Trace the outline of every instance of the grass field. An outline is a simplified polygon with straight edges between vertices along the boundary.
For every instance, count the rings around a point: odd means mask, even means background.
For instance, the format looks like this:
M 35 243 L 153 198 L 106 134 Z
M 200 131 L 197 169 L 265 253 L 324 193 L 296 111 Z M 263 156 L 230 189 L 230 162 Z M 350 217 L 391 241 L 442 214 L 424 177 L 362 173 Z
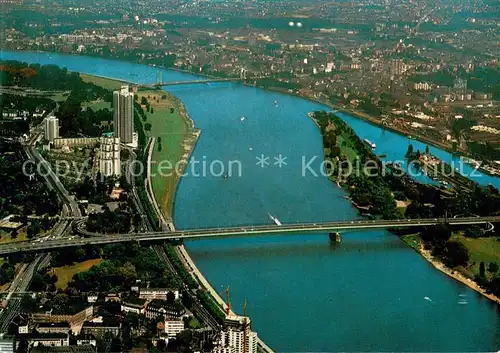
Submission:
M 65 94 L 56 94 L 49 97 L 49 98 L 55 101 L 55 102 L 59 102 L 66 101 L 69 95 Z
M 87 102 L 83 102 L 81 106 L 86 108 L 88 107 L 92 109 L 93 111 L 97 111 L 101 109 L 106 109 L 111 110 L 111 104 L 112 103 L 101 100 L 97 100 L 95 101 Z
M 173 169 L 171 175 L 163 175 L 156 174 L 158 164 L 163 161 L 169 161 L 173 167 L 181 159 L 188 157 L 185 145 L 188 139 L 192 138 L 192 130 L 190 125 L 187 120 L 187 115 L 180 101 L 167 92 L 150 90 L 137 92 L 140 102 L 142 96 L 146 97 L 151 105 L 154 113 L 150 113 L 146 112 L 147 120 L 144 124 L 148 123 L 151 124 L 151 131 L 146 131 L 146 136 L 156 138 L 161 137 L 161 152 L 158 148 L 158 140 L 156 143 L 152 158 L 153 163 L 152 170 L 152 186 L 155 197 L 162 211 L 167 218 L 172 217 L 172 204 L 175 193 L 178 177 Z M 163 171 L 167 174 L 168 170 Z M 170 112 L 173 107 L 173 113 Z
M 411 235 L 406 235 L 401 237 L 402 241 L 410 247 L 418 251 L 420 248 L 420 236 L 417 234 L 409 234 Z
M 124 83 L 120 81 L 104 78 L 99 77 L 80 73 L 80 76 L 84 82 L 90 82 L 107 89 L 114 90 L 119 89 Z
M 103 260 L 101 259 L 93 259 L 67 266 L 52 268 L 51 273 L 55 273 L 58 279 L 56 283 L 56 289 L 65 289 L 70 281 L 71 281 L 74 275 L 78 273 L 88 271 L 92 266 L 97 265 Z
M 470 264 L 468 269 L 475 275 L 479 273 L 479 266 L 481 261 L 485 262 L 485 267 L 488 268 L 488 263 L 495 262 L 500 265 L 500 241 L 495 237 L 471 238 L 465 237 L 462 235 L 455 235 L 451 238 L 458 241 L 465 245 L 469 251 L 470 259 Z
M 348 139 L 341 135 L 337 137 L 337 145 L 340 149 L 341 150 L 341 154 L 345 155 L 347 159 L 351 162 L 352 165 L 354 165 L 357 154 L 355 151 L 351 146 L 351 141 Z
M 179 176 L 174 173 L 168 176 L 155 174 L 155 166 L 162 161 L 169 161 L 173 166 L 188 155 L 189 145 L 193 144 L 196 140 L 185 110 L 181 102 L 176 98 L 166 91 L 145 89 L 147 90 L 138 90 L 137 95 L 140 103 L 141 97 L 145 96 L 153 109 L 153 113 L 146 112 L 147 120 L 142 124 L 151 123 L 151 130 L 146 132 L 147 137 L 161 138 L 162 150 L 158 150 L 158 141 L 156 141 L 155 149 L 152 156 L 153 165 L 152 168 L 152 173 L 157 175 L 152 177 L 152 185 L 156 200 L 164 215 L 168 218 L 172 218 L 172 207 L 177 183 Z M 91 82 L 99 86 L 109 89 L 119 89 L 123 82 L 84 74 L 79 74 L 85 82 Z M 101 109 L 106 107 L 104 104 L 98 105 L 98 102 L 90 102 L 88 106 L 92 106 L 92 109 Z
M 16 238 L 12 238 L 10 232 L 8 232 L 0 231 L 0 244 L 5 244 L 19 242 L 23 241 L 27 241 L 28 239 L 27 240 L 26 228 L 22 228 L 21 231 L 20 229 Z

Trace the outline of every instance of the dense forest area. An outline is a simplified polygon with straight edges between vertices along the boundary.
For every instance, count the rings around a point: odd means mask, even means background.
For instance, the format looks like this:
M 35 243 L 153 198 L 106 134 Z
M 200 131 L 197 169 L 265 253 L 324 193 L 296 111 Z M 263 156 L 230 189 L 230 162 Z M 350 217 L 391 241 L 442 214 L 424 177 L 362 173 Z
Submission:
M 98 136 L 110 129 L 112 118 L 112 111 L 106 108 L 95 111 L 90 107 L 83 107 L 83 103 L 98 100 L 112 102 L 112 92 L 92 83 L 84 82 L 78 72 L 70 72 L 66 69 L 53 65 L 28 64 L 16 61 L 0 61 L 0 80 L 4 86 L 13 86 L 48 91 L 71 91 L 65 100 L 59 102 L 59 108 L 56 114 L 60 121 L 60 136 L 68 137 Z M 30 99 L 12 95 L 7 97 L 2 101 L 1 106 L 6 108 L 13 107 L 19 109 L 31 111 L 37 108 L 43 107 L 48 111 L 56 107 L 56 103 L 47 98 L 30 97 Z

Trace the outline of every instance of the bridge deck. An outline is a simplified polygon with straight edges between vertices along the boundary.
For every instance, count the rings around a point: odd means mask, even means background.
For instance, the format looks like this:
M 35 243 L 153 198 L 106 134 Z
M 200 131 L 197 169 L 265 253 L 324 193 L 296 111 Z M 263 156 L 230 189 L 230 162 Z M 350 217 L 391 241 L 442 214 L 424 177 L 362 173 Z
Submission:
M 469 217 L 446 219 L 442 218 L 428 219 L 388 220 L 359 220 L 334 222 L 293 224 L 249 226 L 203 229 L 152 232 L 119 234 L 101 234 L 88 232 L 82 228 L 83 223 L 80 223 L 79 232 L 87 238 L 81 239 L 57 239 L 40 242 L 23 242 L 0 246 L 0 254 L 34 251 L 44 251 L 61 248 L 76 246 L 106 244 L 110 243 L 136 241 L 178 240 L 236 236 L 274 235 L 290 233 L 345 231 L 354 230 L 390 228 L 401 228 L 431 226 L 441 224 L 460 225 L 483 224 L 500 222 L 500 216 L 491 216 L 489 217 Z

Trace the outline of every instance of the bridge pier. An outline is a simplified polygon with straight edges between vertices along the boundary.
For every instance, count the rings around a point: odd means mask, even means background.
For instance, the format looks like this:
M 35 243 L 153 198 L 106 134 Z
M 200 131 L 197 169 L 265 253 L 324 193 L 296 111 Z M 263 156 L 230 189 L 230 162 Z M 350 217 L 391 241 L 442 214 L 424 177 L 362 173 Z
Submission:
M 341 243 L 342 240 L 341 235 L 339 232 L 332 232 L 330 233 L 329 234 L 329 238 L 331 242 L 340 243 Z

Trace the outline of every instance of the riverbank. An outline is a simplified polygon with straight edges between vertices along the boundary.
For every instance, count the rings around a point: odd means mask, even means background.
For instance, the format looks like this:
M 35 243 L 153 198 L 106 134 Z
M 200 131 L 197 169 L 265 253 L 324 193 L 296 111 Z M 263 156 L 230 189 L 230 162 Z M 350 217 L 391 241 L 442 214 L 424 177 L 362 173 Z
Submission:
M 138 102 L 147 101 L 147 105 L 142 105 L 144 113 L 141 123 L 146 136 L 150 139 L 155 147 L 148 150 L 149 172 L 147 180 L 150 180 L 151 195 L 160 209 L 164 220 L 172 224 L 175 201 L 175 194 L 182 174 L 194 149 L 201 132 L 194 127 L 194 122 L 190 117 L 183 103 L 169 92 L 159 89 L 145 89 L 136 92 Z M 132 86 L 136 83 L 98 75 L 80 74 L 83 80 L 111 90 L 119 89 L 121 85 L 127 84 Z
M 348 114 L 356 118 L 367 122 L 382 129 L 393 132 L 401 136 L 418 141 L 443 150 L 454 155 L 470 159 L 474 159 L 474 156 L 463 149 L 455 150 L 448 144 L 442 143 L 417 133 L 410 134 L 406 131 L 393 126 L 388 125 L 368 114 L 359 110 L 336 105 L 330 102 L 326 99 L 322 99 L 296 93 L 284 89 L 269 87 L 263 87 L 247 84 L 251 87 L 257 87 L 266 90 L 294 96 L 314 102 L 327 106 L 339 112 Z M 500 173 L 490 166 L 486 167 L 481 164 L 478 169 L 486 174 L 490 176 L 499 177 Z
M 395 175 L 389 178 L 373 177 L 367 179 L 363 172 L 354 181 L 344 180 L 340 177 L 331 180 L 343 183 L 351 196 L 346 198 L 361 212 L 369 212 L 385 219 L 389 218 L 414 217 L 410 214 L 404 214 L 399 209 L 395 210 L 393 206 L 395 193 L 408 194 L 407 190 L 398 188 L 397 185 L 404 185 L 404 182 L 395 181 Z M 353 154 L 355 158 L 360 158 L 362 164 L 366 159 L 376 160 L 373 152 L 368 148 L 366 143 L 360 139 L 350 127 L 333 113 L 315 112 L 307 115 L 318 123 L 317 124 L 323 137 L 323 145 L 325 153 L 325 161 L 331 164 L 331 171 L 341 168 L 339 160 L 346 159 L 352 163 Z M 403 241 L 418 252 L 437 269 L 455 279 L 467 285 L 495 302 L 500 303 L 499 297 L 489 293 L 472 279 L 477 273 L 467 276 L 463 273 L 448 268 L 437 258 L 432 256 L 430 252 L 424 249 L 419 237 L 412 237 L 410 241 Z M 474 260 L 480 262 L 484 260 L 479 256 L 480 252 L 476 249 L 471 254 L 470 264 Z M 382 191 L 387 195 L 383 199 L 382 203 L 376 206 L 381 200 L 373 197 L 373 195 L 382 195 Z M 428 186 L 417 183 L 410 187 L 420 190 Z M 410 203 L 419 201 L 415 199 L 408 198 L 406 201 Z M 499 261 L 495 258 L 489 262 Z M 475 185 L 471 180 L 471 185 Z
M 402 240 L 412 248 L 431 264 L 436 269 L 457 281 L 465 285 L 500 305 L 500 298 L 488 292 L 473 280 L 465 276 L 459 272 L 454 270 L 447 267 L 438 259 L 433 256 L 429 250 L 425 250 L 421 241 L 419 239 L 416 243 L 414 237 L 409 241 L 403 235 Z
M 151 123 L 151 128 L 146 133 L 149 138 L 147 150 L 148 158 L 148 167 L 145 187 L 148 192 L 149 200 L 162 222 L 168 224 L 170 228 L 174 230 L 173 217 L 173 211 L 175 203 L 175 197 L 180 179 L 189 161 L 202 131 L 194 127 L 194 122 L 189 116 L 184 104 L 170 93 L 162 90 L 142 90 L 137 92 L 140 102 L 143 96 L 148 102 L 153 111 L 145 111 L 147 118 L 143 123 L 143 128 L 146 123 Z M 228 306 L 218 293 L 203 275 L 196 265 L 183 245 L 179 245 L 174 248 L 178 257 L 191 276 L 206 290 L 223 312 L 227 312 Z M 152 166 L 157 165 L 163 161 L 168 161 L 173 165 L 181 165 L 172 176 L 153 175 Z M 259 351 L 269 353 L 274 351 L 257 336 Z M 108 77 L 98 77 L 98 81 L 109 86 L 113 84 Z M 164 106 L 159 106 L 158 102 L 169 102 Z M 92 75 L 87 75 L 86 80 L 93 80 Z M 120 84 L 134 84 L 130 82 L 119 81 Z M 158 148 L 158 143 L 162 144 L 166 147 Z M 175 114 L 174 119 L 164 119 L 164 117 L 170 118 Z M 231 309 L 230 314 L 236 315 Z
M 144 115 L 146 119 L 142 121 L 146 136 L 155 139 L 157 147 L 152 150 L 151 163 L 154 168 L 151 178 L 151 182 L 155 198 L 165 218 L 171 222 L 173 218 L 173 210 L 178 183 L 186 165 L 200 135 L 200 131 L 194 127 L 194 122 L 189 116 L 182 102 L 170 93 L 163 90 L 140 90 L 136 93 L 139 101 L 146 101 L 148 106 L 144 108 Z

